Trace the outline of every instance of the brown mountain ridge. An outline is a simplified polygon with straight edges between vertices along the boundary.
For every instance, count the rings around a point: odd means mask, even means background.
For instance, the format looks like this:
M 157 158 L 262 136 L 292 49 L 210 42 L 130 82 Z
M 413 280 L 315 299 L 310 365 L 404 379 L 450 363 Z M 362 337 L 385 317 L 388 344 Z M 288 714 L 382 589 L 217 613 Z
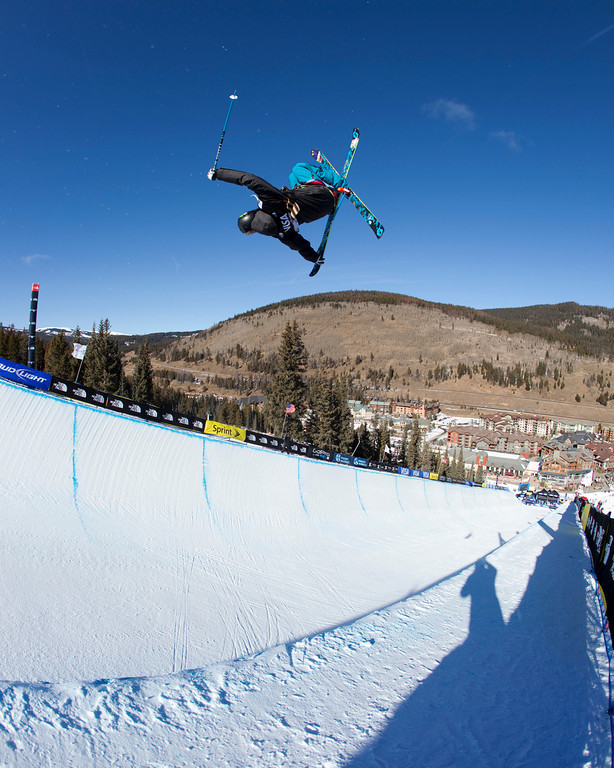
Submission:
M 327 374 L 348 376 L 354 396 L 364 399 L 408 400 L 417 398 L 439 400 L 445 409 L 511 409 L 587 421 L 613 422 L 614 405 L 608 405 L 613 368 L 614 334 L 614 309 L 584 306 L 573 303 L 504 309 L 481 310 L 431 302 L 400 294 L 371 291 L 348 291 L 299 297 L 245 312 L 209 328 L 163 344 L 156 343 L 151 359 L 157 374 L 193 396 L 206 392 L 226 396 L 242 397 L 262 393 L 275 364 L 275 355 L 286 323 L 298 323 L 309 358 L 307 375 L 325 369 Z

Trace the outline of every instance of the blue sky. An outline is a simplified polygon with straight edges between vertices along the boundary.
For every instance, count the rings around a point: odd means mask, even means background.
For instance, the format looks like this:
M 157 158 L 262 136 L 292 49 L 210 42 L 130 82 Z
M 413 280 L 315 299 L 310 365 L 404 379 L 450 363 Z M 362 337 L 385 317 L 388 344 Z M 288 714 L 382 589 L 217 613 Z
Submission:
M 326 291 L 368 289 L 400 292 L 426 299 L 484 308 L 570 301 L 613 306 L 614 262 L 613 139 L 614 5 L 608 0 L 473 0 L 350 0 L 300 3 L 292 1 L 120 0 L 4 2 L 0 44 L 0 91 L 3 108 L 0 126 L 0 323 L 27 327 L 31 283 L 41 283 L 38 324 L 89 327 L 108 316 L 114 331 L 135 333 L 200 329 L 244 311 L 287 298 Z M 254 205 L 246 189 L 208 180 L 233 90 L 238 93 L 218 165 L 255 173 L 282 187 L 294 162 L 310 160 L 310 149 L 318 147 L 340 167 L 354 126 L 361 128 L 361 140 L 348 181 L 387 227 L 379 242 L 349 203 L 343 203 L 327 245 L 327 262 L 315 279 L 308 279 L 309 263 L 271 238 L 242 236 L 236 225 L 237 216 Z M 300 231 L 317 248 L 325 222 L 304 225 Z

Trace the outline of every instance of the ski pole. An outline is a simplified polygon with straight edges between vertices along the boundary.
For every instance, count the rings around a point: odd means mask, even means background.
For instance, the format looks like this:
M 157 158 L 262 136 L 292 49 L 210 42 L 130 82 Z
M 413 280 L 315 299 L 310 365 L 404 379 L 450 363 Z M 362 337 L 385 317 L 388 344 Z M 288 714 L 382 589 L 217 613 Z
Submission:
M 229 97 L 231 101 L 229 107 L 224 125 L 219 144 L 213 168 L 213 170 L 216 170 L 220 153 L 224 139 L 227 126 L 232 107 L 235 101 L 238 97 L 235 92 Z

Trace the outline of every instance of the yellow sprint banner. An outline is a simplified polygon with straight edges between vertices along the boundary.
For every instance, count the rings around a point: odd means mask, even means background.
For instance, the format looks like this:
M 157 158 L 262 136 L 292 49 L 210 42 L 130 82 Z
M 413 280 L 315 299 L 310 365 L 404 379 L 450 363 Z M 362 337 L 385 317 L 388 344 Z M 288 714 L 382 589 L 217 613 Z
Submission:
M 244 441 L 246 440 L 246 430 L 241 428 L 225 424 L 207 420 L 205 424 L 204 433 L 225 437 L 237 440 Z

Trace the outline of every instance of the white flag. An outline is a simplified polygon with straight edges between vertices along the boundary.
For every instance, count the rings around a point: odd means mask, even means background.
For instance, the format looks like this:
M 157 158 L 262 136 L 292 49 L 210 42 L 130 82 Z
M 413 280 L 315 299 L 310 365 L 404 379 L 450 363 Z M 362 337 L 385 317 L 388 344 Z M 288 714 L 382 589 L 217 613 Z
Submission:
M 83 360 L 87 349 L 87 345 L 80 344 L 76 343 L 73 343 L 73 349 L 72 356 L 77 359 Z

